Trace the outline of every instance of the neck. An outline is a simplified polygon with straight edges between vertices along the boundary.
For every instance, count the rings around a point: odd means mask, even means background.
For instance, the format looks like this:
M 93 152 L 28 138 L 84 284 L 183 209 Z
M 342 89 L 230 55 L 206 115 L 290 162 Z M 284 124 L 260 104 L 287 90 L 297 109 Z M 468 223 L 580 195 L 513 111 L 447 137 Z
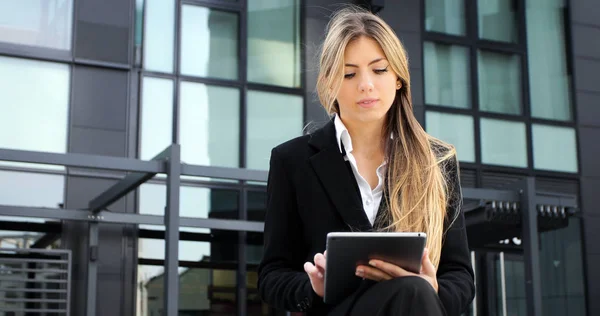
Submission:
M 369 122 L 354 122 L 342 120 L 348 131 L 352 140 L 353 151 L 362 155 L 366 155 L 368 157 L 383 157 L 384 153 L 384 120 Z M 373 141 L 378 140 L 380 141 Z

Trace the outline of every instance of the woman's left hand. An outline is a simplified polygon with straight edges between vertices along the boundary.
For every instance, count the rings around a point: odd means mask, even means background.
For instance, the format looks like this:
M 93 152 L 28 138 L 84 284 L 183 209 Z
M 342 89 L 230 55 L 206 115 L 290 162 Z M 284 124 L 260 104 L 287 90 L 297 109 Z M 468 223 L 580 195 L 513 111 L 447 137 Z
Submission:
M 438 284 L 436 276 L 436 270 L 429 258 L 429 254 L 427 249 L 424 250 L 422 261 L 421 270 L 419 274 L 415 274 L 393 264 L 379 260 L 374 259 L 370 260 L 368 266 L 362 265 L 357 266 L 356 275 L 363 278 L 378 281 L 384 281 L 399 277 L 412 276 L 417 276 L 421 277 L 430 283 L 437 293 L 438 291 Z

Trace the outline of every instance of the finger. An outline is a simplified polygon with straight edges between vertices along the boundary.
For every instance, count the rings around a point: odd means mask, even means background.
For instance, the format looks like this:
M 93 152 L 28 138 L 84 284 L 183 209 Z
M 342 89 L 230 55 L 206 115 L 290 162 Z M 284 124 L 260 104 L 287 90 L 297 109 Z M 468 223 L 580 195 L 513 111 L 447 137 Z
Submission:
M 325 273 L 324 272 L 326 268 L 326 260 L 323 254 L 317 253 L 314 257 L 315 266 L 319 269 L 321 273 Z
M 309 276 L 310 277 L 314 279 L 322 279 L 323 277 L 322 273 L 320 272 L 318 268 L 311 263 L 310 262 L 306 262 L 304 265 L 304 269 L 305 271 Z
M 422 273 L 433 278 L 436 276 L 436 272 L 437 272 L 435 267 L 431 261 L 429 257 L 429 254 L 427 250 L 426 251 L 426 255 L 424 258 L 422 265 Z
M 394 277 L 414 276 L 415 274 L 393 264 L 379 260 L 374 259 L 369 261 L 369 264 L 374 267 Z
M 357 266 L 356 275 L 358 276 L 367 279 L 380 282 L 381 281 L 389 280 L 393 278 L 392 276 L 376 268 L 371 267 L 362 265 Z

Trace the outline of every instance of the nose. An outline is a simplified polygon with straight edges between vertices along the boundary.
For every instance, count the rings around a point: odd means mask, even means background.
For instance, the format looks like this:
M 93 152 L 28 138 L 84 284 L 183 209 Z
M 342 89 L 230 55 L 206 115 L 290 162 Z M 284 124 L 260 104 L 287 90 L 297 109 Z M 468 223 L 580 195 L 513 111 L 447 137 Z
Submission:
M 365 76 L 361 76 L 361 80 L 359 82 L 359 87 L 360 92 L 371 92 L 374 88 L 373 83 L 370 76 L 368 75 L 363 75 Z

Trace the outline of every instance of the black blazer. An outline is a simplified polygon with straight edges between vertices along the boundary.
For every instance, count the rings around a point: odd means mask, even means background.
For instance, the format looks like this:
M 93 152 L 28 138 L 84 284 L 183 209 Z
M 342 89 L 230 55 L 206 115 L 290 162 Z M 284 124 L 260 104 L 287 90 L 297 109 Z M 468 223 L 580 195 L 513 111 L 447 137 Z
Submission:
M 324 315 L 334 307 L 326 304 L 315 294 L 303 266 L 306 261 L 312 261 L 315 253 L 324 253 L 327 233 L 337 231 L 368 231 L 373 229 L 363 209 L 361 199 L 354 176 L 348 168 L 337 143 L 334 124 L 332 120 L 312 134 L 299 137 L 282 144 L 272 149 L 267 189 L 267 209 L 264 236 L 264 255 L 258 269 L 258 287 L 260 295 L 267 304 L 282 310 L 306 312 L 310 315 Z M 458 316 L 471 302 L 474 296 L 474 280 L 467 240 L 464 216 L 461 210 L 449 208 L 447 218 L 452 219 L 457 212 L 461 212 L 444 237 L 440 263 L 437 271 L 438 293 L 448 316 Z M 459 187 L 455 162 L 452 166 L 456 180 L 451 186 Z M 458 189 L 452 198 L 456 199 L 460 197 Z

